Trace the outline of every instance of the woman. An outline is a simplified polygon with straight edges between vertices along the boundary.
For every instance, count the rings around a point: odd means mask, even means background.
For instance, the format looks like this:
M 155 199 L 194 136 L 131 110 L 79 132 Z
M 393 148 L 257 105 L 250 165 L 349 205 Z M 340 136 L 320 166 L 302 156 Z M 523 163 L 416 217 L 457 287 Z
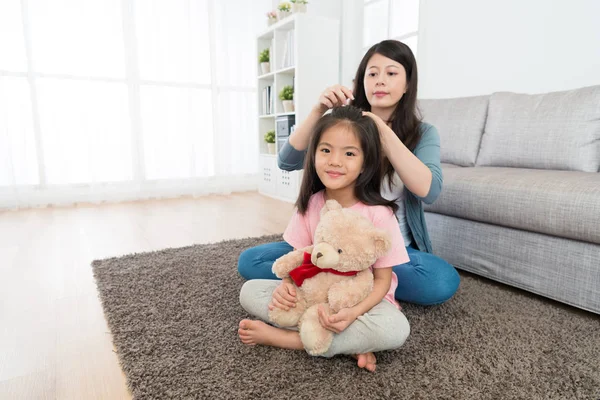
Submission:
M 387 172 L 382 187 L 382 194 L 385 198 L 394 200 L 398 206 L 397 216 L 410 259 L 408 263 L 395 266 L 393 270 L 398 278 L 398 285 L 395 295 L 398 300 L 424 305 L 442 304 L 453 296 L 459 286 L 459 275 L 452 265 L 432 254 L 432 248 L 424 216 L 422 203 L 431 204 L 437 199 L 442 187 L 442 173 L 440 163 L 440 140 L 436 128 L 419 120 L 416 107 L 418 77 L 416 61 L 410 48 L 399 41 L 385 40 L 371 47 L 364 56 L 358 68 L 355 79 L 355 93 L 341 85 L 332 86 L 322 93 L 317 104 L 309 115 L 289 138 L 279 154 L 278 163 L 280 168 L 289 171 L 301 169 L 311 133 L 319 118 L 329 109 L 340 105 L 351 104 L 360 108 L 377 123 L 385 156 L 383 161 Z M 238 264 L 239 273 L 246 279 L 277 279 L 271 271 L 273 261 L 293 249 L 286 241 L 266 244 L 245 250 L 240 256 Z M 287 304 L 288 299 L 273 297 L 273 303 Z

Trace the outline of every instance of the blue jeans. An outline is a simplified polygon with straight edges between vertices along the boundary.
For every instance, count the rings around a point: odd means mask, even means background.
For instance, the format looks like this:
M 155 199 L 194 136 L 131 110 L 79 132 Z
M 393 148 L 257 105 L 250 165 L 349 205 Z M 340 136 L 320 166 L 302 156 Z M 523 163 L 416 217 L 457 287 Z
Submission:
M 396 298 L 401 301 L 423 305 L 431 305 L 440 304 L 448 300 L 454 295 L 458 288 L 460 280 L 458 273 L 452 265 L 440 258 L 432 254 L 419 251 L 411 247 L 406 247 L 410 259 L 408 263 L 394 266 L 393 270 L 398 278 L 398 287 L 395 294 Z M 294 249 L 284 241 L 260 245 L 243 251 L 238 259 L 238 270 L 241 276 L 248 280 L 255 279 L 279 279 L 271 272 L 273 261 Z

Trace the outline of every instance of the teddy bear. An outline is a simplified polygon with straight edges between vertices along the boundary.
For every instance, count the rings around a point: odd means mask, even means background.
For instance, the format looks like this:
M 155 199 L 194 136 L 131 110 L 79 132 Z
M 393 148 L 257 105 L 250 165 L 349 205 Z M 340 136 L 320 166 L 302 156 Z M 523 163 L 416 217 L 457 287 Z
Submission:
M 391 248 L 391 240 L 389 234 L 381 229 L 375 228 L 371 221 L 356 211 L 343 207 L 336 200 L 327 200 L 320 213 L 321 217 L 315 232 L 313 245 L 290 252 L 277 259 L 272 268 L 273 273 L 281 279 L 290 277 L 295 286 L 297 299 L 296 306 L 286 310 L 275 308 L 269 311 L 269 320 L 281 327 L 298 327 L 301 340 L 306 351 L 313 356 L 325 354 L 332 343 L 334 333 L 324 328 L 319 322 L 318 307 L 322 306 L 327 314 L 337 313 L 340 309 L 354 306 L 366 298 L 373 288 L 374 277 L 370 268 L 378 258 L 386 254 Z

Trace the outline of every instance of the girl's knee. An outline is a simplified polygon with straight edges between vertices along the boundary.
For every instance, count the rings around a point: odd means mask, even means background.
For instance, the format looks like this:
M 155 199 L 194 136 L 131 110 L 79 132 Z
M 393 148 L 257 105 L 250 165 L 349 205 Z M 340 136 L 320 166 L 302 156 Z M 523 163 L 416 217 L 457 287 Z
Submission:
M 254 296 L 255 291 L 253 282 L 255 281 L 250 280 L 245 282 L 242 286 L 240 290 L 239 299 L 240 304 L 244 310 L 248 312 Z
M 388 337 L 389 343 L 389 349 L 396 349 L 402 347 L 406 341 L 410 334 L 410 325 L 406 317 L 402 312 L 398 312 L 399 315 L 395 317 L 393 321 L 390 325 L 389 333 Z

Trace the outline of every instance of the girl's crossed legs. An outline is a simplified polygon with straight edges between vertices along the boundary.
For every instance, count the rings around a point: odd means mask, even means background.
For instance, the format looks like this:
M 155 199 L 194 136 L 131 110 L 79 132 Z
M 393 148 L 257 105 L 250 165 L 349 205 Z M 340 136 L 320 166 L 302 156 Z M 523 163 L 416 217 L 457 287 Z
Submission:
M 328 351 L 322 356 L 329 357 L 340 354 L 346 354 L 350 355 L 365 354 L 364 358 L 359 359 L 359 366 L 375 370 L 375 357 L 371 354 L 367 357 L 366 353 L 395 349 L 401 347 L 409 335 L 410 329 L 408 321 L 402 312 L 389 302 L 384 300 L 367 313 L 361 316 L 340 334 L 336 334 Z M 240 293 L 240 303 L 245 310 L 262 321 L 244 320 L 240 322 L 239 334 L 242 341 L 247 344 L 261 344 L 290 349 L 303 349 L 298 332 L 293 330 L 283 329 L 265 324 L 263 321 L 268 321 L 268 305 L 272 298 L 272 294 L 276 287 L 280 284 L 279 280 L 256 279 L 245 282 Z

